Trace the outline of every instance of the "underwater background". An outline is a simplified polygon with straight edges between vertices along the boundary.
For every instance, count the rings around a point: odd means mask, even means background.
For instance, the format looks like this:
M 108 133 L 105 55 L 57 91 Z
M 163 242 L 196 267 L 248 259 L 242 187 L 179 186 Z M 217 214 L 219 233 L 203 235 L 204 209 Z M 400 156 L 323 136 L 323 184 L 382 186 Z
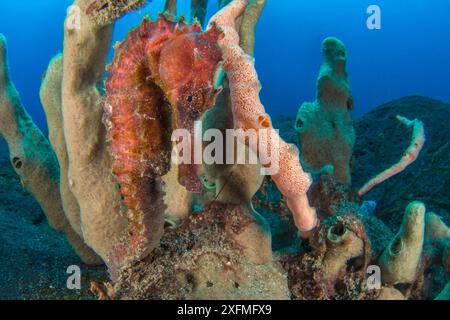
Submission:
M 352 190 L 329 189 L 320 191 L 333 200 L 352 203 L 355 190 L 401 157 L 411 141 L 411 134 L 396 118 L 397 114 L 423 122 L 427 140 L 418 160 L 403 172 L 377 187 L 359 200 L 364 203 L 357 209 L 366 214 L 361 219 L 366 228 L 374 259 L 387 247 L 401 226 L 406 207 L 414 200 L 426 203 L 427 211 L 436 212 L 446 224 L 450 224 L 450 81 L 450 0 L 269 0 L 257 27 L 255 56 L 257 72 L 262 85 L 261 99 L 269 115 L 273 116 L 273 124 L 286 142 L 299 145 L 299 136 L 295 127 L 297 111 L 304 102 L 316 100 L 318 74 L 323 60 L 321 49 L 322 41 L 329 36 L 339 38 L 345 44 L 348 52 L 347 70 L 355 109 L 351 112 L 356 139 L 351 160 Z M 11 163 L 5 141 L 0 138 L 0 299 L 94 299 L 89 289 L 89 280 L 108 281 L 108 275 L 104 267 L 87 267 L 74 252 L 66 238 L 51 228 L 39 204 L 23 186 Z M 39 96 L 39 90 L 49 62 L 63 47 L 63 25 L 67 9 L 74 0 L 2 0 L 0 8 L 0 32 L 8 39 L 8 57 L 12 79 L 30 116 L 45 134 L 48 130 L 45 115 Z M 268 221 L 271 231 L 273 251 L 281 255 L 298 249 L 297 230 L 282 204 L 282 196 L 274 184 L 266 181 L 254 199 L 255 208 Z M 137 27 L 146 14 L 156 19 L 166 0 L 153 0 L 147 6 L 116 21 L 113 42 L 122 41 L 133 27 Z M 413 299 L 434 299 L 450 281 L 450 272 L 434 260 L 426 274 L 428 284 L 422 296 L 410 294 Z M 66 287 L 68 265 L 81 265 L 84 285 L 81 291 L 70 291 Z M 369 30 L 366 24 L 369 15 L 366 11 L 371 4 L 381 7 L 381 30 Z M 178 0 L 178 13 L 190 17 L 190 0 Z M 210 0 L 206 22 L 218 9 L 217 0 Z M 292 269 L 286 268 L 291 278 L 301 283 L 305 280 Z M 171 233 L 163 242 L 165 248 L 177 245 Z M 160 259 L 166 263 L 176 260 L 167 254 Z M 109 60 L 113 59 L 114 49 L 110 48 Z M 314 177 L 318 185 L 328 183 Z M 292 290 L 294 298 L 305 298 Z M 311 248 L 302 248 L 302 255 Z M 282 261 L 288 265 L 293 261 Z
M 450 102 L 450 17 L 450 0 L 323 0 L 319 1 L 291 0 L 269 0 L 258 25 L 256 48 L 256 63 L 263 89 L 261 93 L 263 104 L 271 115 L 295 115 L 300 105 L 305 101 L 314 101 L 317 75 L 322 59 L 320 49 L 321 43 L 327 36 L 335 36 L 345 43 L 349 52 L 348 71 L 355 101 L 355 116 L 359 116 L 381 104 L 400 97 L 416 94 Z M 62 51 L 63 25 L 67 9 L 71 4 L 72 0 L 2 0 L 0 15 L 0 30 L 8 38 L 11 72 L 26 109 L 41 128 L 45 128 L 45 118 L 37 93 L 41 83 L 41 78 L 48 65 L 48 61 L 57 53 Z M 116 24 L 114 42 L 123 40 L 131 28 L 137 26 L 145 14 L 150 14 L 154 19 L 163 8 L 164 0 L 154 0 L 139 12 L 127 15 Z M 368 7 L 373 4 L 379 5 L 382 13 L 382 30 L 369 30 L 366 25 Z M 189 17 L 189 0 L 179 0 L 179 12 Z M 217 1 L 209 1 L 208 18 L 217 11 Z

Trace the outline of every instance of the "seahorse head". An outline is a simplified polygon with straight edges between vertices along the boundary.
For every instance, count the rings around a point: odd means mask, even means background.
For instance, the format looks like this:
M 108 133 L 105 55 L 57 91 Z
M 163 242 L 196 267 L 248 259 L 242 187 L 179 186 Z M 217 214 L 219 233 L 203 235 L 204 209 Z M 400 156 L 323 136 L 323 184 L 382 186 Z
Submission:
M 222 33 L 215 27 L 211 27 L 207 32 L 193 32 L 180 34 L 174 37 L 165 44 L 161 51 L 159 63 L 159 76 L 172 107 L 172 112 L 174 129 L 185 129 L 190 131 L 192 142 L 194 138 L 194 127 L 195 121 L 199 120 L 206 111 L 215 105 L 216 98 L 221 89 L 215 87 L 216 79 L 219 73 L 222 56 L 220 48 L 217 42 Z M 179 181 L 190 191 L 199 192 L 203 189 L 197 174 L 198 167 L 194 165 L 181 165 Z
M 215 86 L 215 80 L 218 73 L 222 58 L 221 51 L 217 43 L 220 33 L 218 29 L 214 27 L 204 33 L 196 32 L 178 35 L 166 43 L 161 51 L 159 66 L 159 73 L 161 82 L 165 84 L 165 89 L 173 108 L 175 119 L 175 127 L 178 129 L 192 129 L 195 121 L 200 119 L 203 113 L 214 106 L 216 97 L 219 91 Z

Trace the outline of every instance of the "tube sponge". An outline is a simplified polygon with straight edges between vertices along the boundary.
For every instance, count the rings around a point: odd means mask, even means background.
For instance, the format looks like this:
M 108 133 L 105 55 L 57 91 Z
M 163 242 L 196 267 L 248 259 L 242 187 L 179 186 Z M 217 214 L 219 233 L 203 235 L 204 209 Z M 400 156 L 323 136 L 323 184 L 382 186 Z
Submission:
M 206 17 L 208 4 L 208 0 L 191 0 L 191 22 L 194 22 L 197 18 L 197 20 L 203 28 L 203 25 L 204 27 Z
M 87 8 L 92 2 L 87 0 L 75 0 L 74 4 L 79 6 L 81 10 L 81 29 L 73 30 L 66 28 L 63 55 L 62 109 L 63 127 L 69 161 L 68 174 L 69 186 L 80 207 L 80 214 L 83 235 L 85 242 L 97 252 L 107 264 L 111 267 L 110 254 L 126 233 L 126 224 L 119 212 L 120 197 L 112 170 L 112 165 L 106 142 L 106 129 L 102 122 L 104 101 L 98 85 L 102 80 L 105 72 L 106 58 L 110 47 L 113 29 L 113 25 L 100 26 L 89 18 L 85 12 Z
M 450 281 L 445 287 L 441 293 L 437 296 L 435 300 L 446 300 L 446 301 L 450 300 Z
M 450 275 L 450 242 L 447 242 L 446 246 L 444 250 L 442 259 L 443 261 L 443 265 L 448 275 Z
M 324 60 L 317 81 L 317 101 L 304 103 L 300 108 L 297 115 L 295 128 L 300 142 L 302 162 L 310 171 L 322 171 L 329 165 L 333 166 L 332 178 L 340 184 L 351 185 L 351 173 L 350 167 L 355 139 L 355 133 L 350 113 L 353 108 L 353 99 L 346 69 L 347 57 L 347 51 L 344 44 L 336 38 L 328 38 L 323 41 L 322 50 Z
M 425 238 L 427 242 L 444 241 L 450 238 L 450 228 L 443 222 L 441 217 L 436 214 L 432 212 L 426 214 Z
M 388 287 L 382 287 L 380 291 L 379 295 L 376 300 L 388 301 L 393 300 L 407 300 L 403 294 L 398 290 L 394 288 Z
M 252 56 L 254 55 L 255 43 L 256 27 L 262 13 L 266 5 L 267 0 L 250 0 L 242 19 L 240 30 L 240 47 L 248 54 Z
M 365 243 L 355 232 L 346 227 L 346 226 L 343 222 L 339 222 L 336 224 L 331 226 L 327 231 L 326 237 L 328 245 L 328 249 L 322 262 L 323 264 L 323 270 L 324 276 L 329 282 L 333 283 L 344 269 L 346 268 L 349 260 L 365 255 Z
M 235 128 L 239 129 L 260 131 L 261 127 L 269 131 L 270 138 L 260 140 L 260 145 L 271 154 L 279 154 L 280 171 L 271 177 L 282 194 L 287 198 L 287 203 L 294 216 L 297 227 L 302 231 L 309 231 L 317 226 L 317 218 L 315 210 L 310 206 L 306 194 L 312 182 L 311 176 L 304 172 L 300 164 L 298 150 L 295 146 L 286 144 L 273 128 L 259 97 L 260 85 L 254 65 L 254 60 L 239 47 L 240 38 L 235 25 L 236 19 L 243 14 L 248 4 L 248 0 L 234 0 L 211 19 L 210 24 L 219 26 L 224 31 L 224 37 L 219 41 L 224 59 L 224 68 L 229 79 Z
M 177 0 L 166 0 L 163 11 L 169 13 L 173 15 L 176 15 L 177 11 Z
M 182 220 L 186 219 L 191 212 L 192 211 L 193 197 L 192 193 L 188 192 L 178 181 L 179 169 L 175 164 L 172 164 L 171 170 L 162 179 L 163 182 L 164 202 L 167 208 L 166 213 L 166 221 L 174 225 L 179 224 Z
M 401 116 L 397 116 L 397 119 L 408 128 L 412 130 L 412 139 L 411 143 L 398 163 L 387 169 L 373 178 L 364 185 L 358 192 L 359 196 L 362 196 L 369 192 L 370 190 L 381 183 L 403 171 L 411 164 L 416 161 L 424 145 L 426 140 L 425 135 L 424 124 L 420 120 L 416 119 L 411 121 Z
M 69 186 L 68 175 L 67 175 L 69 163 L 63 129 L 62 108 L 61 96 L 63 72 L 62 71 L 63 63 L 61 54 L 52 59 L 46 72 L 41 86 L 40 93 L 41 102 L 44 108 L 47 120 L 49 131 L 49 139 L 58 159 L 60 170 L 60 190 L 64 211 L 73 229 L 82 237 L 80 215 L 78 203 L 70 190 Z
M 64 213 L 59 188 L 59 170 L 58 161 L 49 143 L 42 133 L 34 124 L 21 103 L 19 94 L 11 81 L 6 58 L 6 39 L 0 33 L 0 133 L 5 139 L 8 145 L 12 164 L 23 185 L 36 199 L 47 217 L 50 226 L 66 235 L 76 252 L 86 264 L 94 265 L 102 263 L 96 254 L 86 246 L 80 236 L 72 228 Z
M 450 228 L 442 221 L 441 217 L 436 214 L 432 212 L 426 214 L 425 241 L 432 248 L 434 248 L 434 254 L 437 255 L 442 256 L 441 260 L 444 268 L 450 276 Z
M 66 222 L 63 216 L 58 195 L 58 192 L 54 192 L 58 187 L 58 182 L 59 176 L 57 160 L 49 143 L 42 133 L 34 124 L 21 103 L 19 94 L 10 79 L 6 58 L 6 39 L 0 34 L 0 104 L 1 108 L 0 127 L 0 131 L 2 135 L 7 141 L 10 153 L 12 164 L 16 172 L 20 177 L 23 185 L 34 195 L 47 215 L 51 226 L 60 231 Z
M 421 257 L 424 240 L 425 226 L 425 205 L 420 202 L 412 202 L 406 209 L 402 225 L 399 231 L 380 257 L 378 262 L 382 272 L 382 280 L 384 284 L 393 285 L 401 283 L 409 284 L 415 281 Z

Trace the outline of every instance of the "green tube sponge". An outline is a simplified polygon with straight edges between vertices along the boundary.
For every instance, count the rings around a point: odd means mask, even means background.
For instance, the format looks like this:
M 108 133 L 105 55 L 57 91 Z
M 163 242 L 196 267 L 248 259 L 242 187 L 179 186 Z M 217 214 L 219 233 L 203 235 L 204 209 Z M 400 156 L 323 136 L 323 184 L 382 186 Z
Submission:
M 220 0 L 218 1 L 219 9 L 221 9 L 230 3 L 233 0 Z
M 19 94 L 10 78 L 6 57 L 6 39 L 0 33 L 0 134 L 7 142 L 13 167 L 20 178 L 23 185 L 37 200 L 46 216 L 50 225 L 55 229 L 65 234 L 80 257 L 85 263 L 93 265 L 102 263 L 101 261 L 90 248 L 86 246 L 78 234 L 73 230 L 64 213 L 59 188 L 59 168 L 57 159 L 50 145 L 44 135 L 35 125 L 25 110 L 21 102 Z
M 350 113 L 353 109 L 353 99 L 346 69 L 347 57 L 347 51 L 344 44 L 336 38 L 326 38 L 322 45 L 323 61 L 317 81 L 317 96 L 315 102 L 305 102 L 298 111 L 295 127 L 300 143 L 302 164 L 310 171 L 320 172 L 329 165 L 333 166 L 333 179 L 340 183 L 350 185 L 351 181 L 350 167 L 355 139 L 355 134 Z
M 443 261 L 443 265 L 448 275 L 450 275 L 450 241 L 447 241 L 446 246 L 443 253 L 442 260 Z
M 254 56 L 255 43 L 256 31 L 256 27 L 259 20 L 266 5 L 267 0 L 250 0 L 242 19 L 240 31 L 240 45 L 243 50 L 249 55 Z
M 248 0 L 248 4 L 243 15 L 236 19 L 236 30 L 238 31 L 240 39 L 239 45 L 247 55 L 254 56 L 255 43 L 256 39 L 256 28 L 265 7 L 268 0 Z M 219 10 L 231 3 L 231 0 L 219 0 Z
M 380 257 L 378 262 L 382 272 L 382 282 L 387 285 L 404 284 L 409 284 L 415 281 L 420 261 L 423 248 L 425 228 L 425 205 L 420 202 L 412 202 L 407 208 L 404 217 L 402 225 L 399 231 Z
M 443 290 L 436 298 L 435 300 L 443 300 L 447 301 L 450 300 L 450 281 Z
M 450 229 L 445 223 L 440 216 L 432 212 L 426 214 L 425 238 L 426 248 L 430 254 L 436 258 L 441 257 L 442 264 L 448 275 L 450 275 Z
M 166 0 L 164 7 L 164 12 L 169 13 L 173 15 L 176 15 L 177 13 L 177 0 Z
M 196 20 L 201 24 L 199 25 L 204 26 L 206 17 L 208 4 L 208 0 L 191 0 L 191 21 L 192 23 Z

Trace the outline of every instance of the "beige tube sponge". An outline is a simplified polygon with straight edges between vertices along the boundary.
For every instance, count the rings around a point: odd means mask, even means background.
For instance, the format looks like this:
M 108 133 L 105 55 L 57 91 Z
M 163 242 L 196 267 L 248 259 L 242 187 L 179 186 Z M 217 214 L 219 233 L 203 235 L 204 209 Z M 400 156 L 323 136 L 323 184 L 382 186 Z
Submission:
M 444 268 L 448 275 L 450 275 L 450 229 L 445 223 L 440 216 L 432 212 L 426 213 L 425 239 L 426 243 L 434 249 L 432 250 L 433 254 L 441 257 L 441 261 Z
M 393 300 L 407 300 L 403 294 L 398 290 L 394 288 L 390 287 L 382 287 L 380 291 L 379 295 L 376 300 L 390 301 Z
M 169 14 L 176 15 L 177 13 L 177 0 L 166 0 L 165 3 L 164 8 L 164 12 L 171 13 Z
M 428 212 L 426 215 L 425 240 L 429 242 L 442 241 L 446 241 L 444 240 L 450 239 L 450 229 L 445 223 L 440 216 L 432 212 Z
M 192 210 L 193 198 L 193 194 L 187 191 L 178 181 L 179 167 L 172 163 L 171 169 L 167 175 L 163 176 L 162 181 L 163 179 L 164 202 L 167 208 L 166 211 L 166 220 L 172 225 L 178 225 L 182 221 L 188 217 Z
M 416 161 L 426 141 L 424 125 L 419 119 L 411 120 L 401 116 L 397 116 L 397 119 L 409 129 L 412 130 L 412 139 L 411 143 L 398 163 L 387 169 L 373 178 L 364 185 L 358 192 L 359 196 L 363 196 L 364 195 L 376 186 L 403 171 L 411 164 Z
M 347 266 L 348 261 L 350 260 L 364 255 L 365 251 L 365 243 L 355 232 L 346 227 L 344 223 L 340 222 L 327 229 L 326 240 L 327 238 L 328 248 L 322 260 L 324 277 L 333 284 L 339 275 Z
M 297 227 L 302 231 L 309 231 L 317 226 L 317 218 L 315 210 L 310 206 L 306 194 L 312 182 L 310 175 L 304 172 L 300 164 L 298 151 L 295 146 L 286 144 L 273 128 L 270 119 L 267 115 L 259 97 L 260 85 L 254 65 L 254 60 L 239 47 L 240 37 L 235 25 L 236 19 L 243 14 L 248 4 L 248 0 L 234 0 L 211 19 L 210 24 L 215 24 L 223 30 L 225 36 L 218 42 L 222 49 L 225 70 L 229 80 L 235 129 L 241 129 L 247 132 L 251 130 L 258 132 L 263 128 L 268 132 L 267 137 L 259 139 L 260 149 L 267 150 L 267 154 L 279 154 L 279 170 L 272 177 L 280 191 L 287 199 L 287 203 L 294 216 Z M 260 152 L 259 156 L 263 163 L 270 163 L 270 159 L 266 159 Z
M 95 22 L 100 25 L 107 25 L 112 23 L 127 13 L 135 10 L 140 8 L 146 4 L 147 0 L 91 0 L 88 6 L 84 7 L 84 12 Z
M 57 230 L 64 228 L 66 221 L 62 213 L 59 193 L 54 191 L 58 189 L 58 181 L 59 177 L 58 164 L 54 153 L 47 140 L 39 129 L 34 124 L 22 105 L 19 94 L 10 78 L 6 57 L 6 39 L 0 34 L 0 107 L 1 105 L 0 130 L 1 134 L 8 144 L 12 164 L 17 174 L 20 176 L 22 184 L 34 195 L 48 216 L 49 224 Z
M 7 142 L 13 167 L 20 178 L 23 185 L 37 200 L 47 217 L 49 223 L 52 227 L 66 235 L 76 252 L 85 263 L 93 265 L 101 263 L 101 261 L 90 248 L 85 245 L 80 237 L 72 228 L 64 213 L 59 190 L 59 172 L 58 161 L 48 141 L 32 121 L 21 103 L 19 94 L 11 81 L 6 58 L 6 40 L 0 33 L 0 134 Z
M 404 284 L 408 284 L 413 283 L 416 279 L 417 274 L 423 248 L 425 228 L 425 205 L 420 202 L 412 202 L 406 209 L 401 228 L 397 234 L 379 258 L 378 262 L 381 269 L 382 282 L 387 285 Z
M 215 193 L 214 199 L 213 203 L 218 202 L 226 208 L 236 206 L 242 214 L 243 221 L 248 221 L 239 233 L 233 236 L 234 240 L 242 247 L 246 256 L 254 263 L 265 263 L 273 261 L 271 234 L 270 227 L 265 219 L 257 212 L 253 209 L 252 198 L 260 188 L 264 180 L 264 176 L 260 174 L 261 165 L 236 164 L 230 167 L 218 166 L 204 166 L 201 179 L 204 185 L 205 189 L 212 189 Z M 253 151 L 246 147 L 241 145 L 246 151 L 247 159 Z M 213 204 L 206 204 L 212 208 Z
M 352 214 L 339 215 L 325 219 L 311 239 L 311 243 L 319 259 L 317 263 L 320 268 L 321 279 L 329 295 L 333 296 L 336 292 L 336 284 L 340 282 L 345 278 L 360 275 L 364 276 L 371 256 L 371 248 L 363 223 Z
M 111 159 L 107 150 L 106 137 L 106 129 L 102 121 L 104 100 L 98 88 L 103 79 L 107 54 L 110 48 L 113 29 L 113 25 L 101 26 L 91 19 L 86 12 L 93 0 L 75 0 L 74 4 L 80 8 L 81 14 L 80 29 L 68 28 L 66 23 L 63 57 L 62 105 L 63 127 L 69 163 L 68 172 L 69 186 L 80 207 L 80 219 L 82 226 L 82 232 L 86 243 L 90 246 L 110 265 L 109 255 L 126 232 L 126 224 L 119 213 L 120 195 L 112 171 Z
M 80 215 L 78 203 L 70 190 L 69 186 L 68 175 L 67 175 L 69 163 L 64 135 L 63 127 L 61 93 L 62 87 L 63 69 L 62 55 L 59 55 L 52 59 L 46 72 L 41 86 L 40 93 L 41 102 L 45 112 L 49 130 L 49 139 L 53 149 L 58 159 L 60 170 L 60 192 L 64 211 L 73 229 L 82 237 Z

